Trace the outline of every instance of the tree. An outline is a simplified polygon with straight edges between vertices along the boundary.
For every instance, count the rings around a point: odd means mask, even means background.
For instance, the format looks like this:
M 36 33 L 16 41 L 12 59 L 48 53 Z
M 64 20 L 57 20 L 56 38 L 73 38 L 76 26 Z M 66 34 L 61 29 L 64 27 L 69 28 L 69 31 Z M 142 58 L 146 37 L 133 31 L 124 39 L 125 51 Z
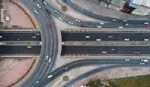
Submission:
M 100 87 L 104 85 L 102 84 L 100 79 L 95 79 L 97 80 L 92 80 L 87 83 L 87 86 L 92 87 Z
M 69 77 L 68 76 L 64 76 L 63 79 L 64 81 L 68 81 L 69 79 Z
M 67 11 L 68 10 L 67 6 L 61 6 L 61 8 L 63 11 Z

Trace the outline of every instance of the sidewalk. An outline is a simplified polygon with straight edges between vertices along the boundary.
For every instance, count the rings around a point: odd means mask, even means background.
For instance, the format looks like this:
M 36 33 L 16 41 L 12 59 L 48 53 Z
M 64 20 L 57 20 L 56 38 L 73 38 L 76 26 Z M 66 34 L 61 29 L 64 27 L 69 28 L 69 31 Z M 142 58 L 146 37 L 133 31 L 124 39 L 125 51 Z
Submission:
M 7 59 L 3 65 L 1 66 L 0 71 L 0 79 L 1 77 L 0 82 L 1 83 L 3 84 L 0 84 L 0 87 L 7 87 L 12 84 L 19 80 L 27 71 L 31 65 L 33 61 L 32 59 L 24 59 L 20 60 L 16 59 Z
M 55 1 L 57 0 L 49 0 L 49 2 L 51 2 L 55 8 L 56 8 L 60 11 L 64 13 L 64 14 L 75 18 L 80 19 L 84 21 L 100 21 L 86 16 L 80 13 L 79 13 L 72 9 L 68 6 L 67 5 L 68 9 L 66 12 L 64 12 L 61 10 L 61 6 Z
M 112 17 L 116 18 L 130 20 L 128 19 L 133 20 L 142 20 L 140 19 L 145 20 L 149 20 L 145 17 L 141 17 L 137 16 L 139 17 L 131 15 L 130 15 L 119 11 L 105 8 L 104 5 L 99 4 L 92 2 L 94 0 L 70 0 L 72 1 L 78 5 L 78 6 L 82 7 L 82 8 L 94 13 L 100 15 Z

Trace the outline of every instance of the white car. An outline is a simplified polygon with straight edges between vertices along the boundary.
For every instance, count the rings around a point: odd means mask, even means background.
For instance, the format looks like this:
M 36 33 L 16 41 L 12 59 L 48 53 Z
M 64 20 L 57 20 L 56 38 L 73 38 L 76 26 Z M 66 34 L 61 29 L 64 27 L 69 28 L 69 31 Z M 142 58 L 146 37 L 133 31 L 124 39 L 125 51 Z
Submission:
M 97 28 L 102 28 L 102 26 L 97 26 Z
M 48 56 L 47 55 L 45 59 L 48 60 Z
M 37 10 L 34 10 L 34 13 L 37 14 L 38 14 Z
M 57 18 L 62 21 L 63 19 L 60 17 Z
M 38 82 L 40 81 L 36 81 L 36 84 L 40 83 Z
M 130 59 L 125 59 L 125 61 L 130 61 Z
M 51 58 L 49 58 L 48 63 L 51 63 Z
M 129 41 L 129 39 L 127 38 L 125 38 L 124 41 Z
M 149 39 L 144 39 L 144 41 L 149 41 Z
M 49 75 L 48 78 L 50 78 L 54 75 Z
M 47 4 L 44 0 L 43 3 L 44 4 L 46 5 Z
M 81 21 L 76 19 L 75 21 L 79 22 Z
M 140 63 L 140 65 L 144 65 L 146 63 Z
M 127 26 L 130 24 L 126 23 L 124 24 Z
M 38 3 L 37 6 L 38 8 L 42 8 L 41 7 Z
M 117 20 L 115 19 L 111 20 L 114 22 Z
M 90 36 L 85 36 L 85 38 L 90 38 Z
M 124 27 L 122 26 L 117 27 L 121 29 Z
M 148 22 L 144 22 L 145 25 L 148 25 L 150 23 Z
M 103 55 L 104 54 L 108 53 L 106 51 L 102 51 Z
M 104 25 L 104 22 L 100 22 L 100 25 Z
M 69 21 L 69 24 L 73 24 L 74 23 Z
M 144 62 L 148 62 L 148 60 L 144 59 L 140 61 Z

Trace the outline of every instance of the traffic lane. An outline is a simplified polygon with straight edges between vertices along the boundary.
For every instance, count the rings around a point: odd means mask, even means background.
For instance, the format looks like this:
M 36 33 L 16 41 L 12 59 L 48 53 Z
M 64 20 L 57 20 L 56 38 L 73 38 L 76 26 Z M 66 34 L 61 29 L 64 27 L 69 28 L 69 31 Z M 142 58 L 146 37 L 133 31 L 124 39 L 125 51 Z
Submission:
M 41 46 L 0 46 L 0 54 L 18 54 L 31 53 L 29 54 L 34 53 L 35 53 L 39 54 L 41 49 Z
M 62 46 L 62 51 L 61 55 L 74 54 L 101 54 L 105 55 L 110 54 L 131 54 L 135 55 L 146 54 L 150 54 L 150 46 Z
M 34 81 L 32 78 L 32 84 L 27 83 L 29 84 L 25 86 L 34 86 L 36 83 L 37 82 L 35 81 L 39 79 L 43 79 L 46 74 L 46 73 L 50 72 L 52 67 L 54 63 L 53 60 L 54 59 L 55 59 L 54 57 L 51 61 L 51 63 L 48 63 L 48 61 L 44 61 L 44 65 L 47 64 L 45 65 L 49 65 L 49 66 L 45 66 L 43 72 L 41 69 L 40 72 L 42 73 L 39 74 L 35 73 L 40 76 L 37 76 L 37 79 L 35 77 Z M 52 51 L 51 53 L 51 51 L 45 51 L 48 52 L 48 53 L 49 54 L 45 53 L 45 57 L 48 56 L 50 57 L 52 52 L 53 52 L 54 52 L 54 54 L 58 52 Z M 40 11 L 42 10 L 38 9 L 37 10 L 41 16 L 42 15 L 44 14 L 44 12 L 41 13 Z M 58 44 L 56 43 L 55 42 L 57 41 L 55 39 L 54 42 L 55 44 L 54 43 L 54 46 L 52 46 L 50 47 L 57 47 L 55 45 L 56 45 Z M 50 37 L 51 34 L 52 36 L 51 32 L 50 34 L 46 34 L 46 36 Z M 50 45 L 51 43 L 51 41 L 47 40 Z M 47 28 L 46 30 L 50 30 L 49 31 L 46 32 L 48 32 L 51 30 L 49 29 L 51 28 Z M 44 20 L 48 20 L 48 16 L 47 18 Z M 48 46 L 46 47 L 48 48 L 51 46 L 49 46 Z M 44 27 L 47 27 L 47 23 L 46 26 Z M 51 27 L 52 30 L 56 30 L 54 29 L 52 29 Z M 44 76 L 41 78 L 39 77 Z M 38 2 L 34 3 L 37 4 L 37 3 Z M 45 59 L 46 58 L 42 59 L 45 60 Z M 46 38 L 49 39 L 51 38 Z M 50 67 L 51 64 L 52 66 Z M 49 50 L 51 49 L 49 49 L 47 49 Z M 41 5 L 41 4 L 40 3 L 40 5 Z M 46 14 L 46 13 L 45 12 L 45 14 Z M 45 22 L 44 21 L 44 23 L 45 23 Z M 53 26 L 52 25 L 52 27 L 53 27 Z M 55 36 L 54 35 L 54 37 L 55 37 Z M 55 56 L 56 56 L 56 55 L 55 54 Z M 48 70 L 45 70 L 46 69 Z M 31 81 L 31 80 L 30 79 L 30 81 Z M 35 79 L 36 79 L 36 80 L 35 80 Z
M 71 62 L 60 67 L 53 71 L 54 72 L 49 73 L 49 75 L 46 80 L 41 83 L 37 84 L 37 87 L 39 87 L 45 85 L 46 85 L 51 82 L 62 74 L 74 68 L 84 66 L 92 65 L 107 64 L 119 64 L 132 65 L 130 66 L 137 64 L 135 65 L 140 65 L 141 62 L 141 60 L 139 59 L 130 59 L 130 61 L 126 61 L 125 59 L 92 59 L 86 60 L 88 59 L 84 60 L 79 60 L 72 62 Z M 145 66 L 150 65 L 150 62 L 147 62 L 145 65 L 141 65 L 141 66 Z M 49 78 L 48 78 L 51 74 L 52 76 Z M 149 61 L 149 59 L 147 60 Z
M 0 41 L 41 41 L 41 36 L 39 32 L 0 32 Z
M 72 33 L 68 32 L 63 32 L 63 31 L 61 32 L 62 36 L 62 41 L 96 41 L 98 39 L 102 41 L 124 41 L 128 39 L 130 41 L 139 41 L 150 40 L 150 33 L 127 33 L 129 32 L 125 33 L 119 33 L 121 32 L 115 33 L 110 33 L 112 32 L 108 33 L 94 32 L 93 33 L 89 32 L 70 32 Z
M 49 45 L 50 43 L 49 48 L 47 52 L 49 52 L 45 54 L 49 54 L 47 56 L 48 58 L 49 59 L 44 62 L 48 61 L 47 62 L 47 64 L 48 66 L 46 70 L 44 70 L 42 71 L 46 73 L 44 75 L 40 77 L 39 75 L 39 77 L 41 80 L 45 78 L 49 72 L 51 72 L 52 67 L 55 61 L 58 49 L 57 51 L 57 43 L 58 45 L 57 38 L 57 34 L 56 27 L 53 25 L 55 25 L 53 21 L 51 16 L 51 12 L 48 12 L 49 14 L 48 13 L 47 15 L 47 10 L 45 10 L 43 4 L 40 4 L 42 8 L 41 7 L 42 10 L 39 9 L 38 11 L 42 11 L 39 13 L 42 13 L 43 17 L 45 14 L 47 19 L 45 19 L 51 26 L 46 28 L 49 30 L 47 30 L 48 34 L 47 36 L 52 38 L 48 38 L 49 40 Z M 47 20 L 50 19 L 51 19 L 51 21 Z
M 67 15 L 64 15 L 64 14 L 60 12 L 52 6 L 50 5 L 52 4 L 47 3 L 49 4 L 45 6 L 47 10 L 48 12 L 48 10 L 52 12 L 53 16 L 64 22 L 68 23 L 68 24 L 82 27 L 95 28 L 100 28 L 97 26 L 101 26 L 101 28 L 117 28 L 121 27 L 126 28 L 146 28 L 150 26 L 148 25 L 140 24 L 136 25 L 138 24 L 132 24 L 134 23 L 130 24 L 126 22 L 121 23 L 123 22 L 116 23 L 115 22 L 107 23 L 97 22 L 85 21 L 75 18 L 71 17 Z M 76 21 L 77 20 L 79 21 Z
M 33 13 L 35 12 L 33 11 L 38 9 L 36 6 L 36 5 L 31 4 L 34 3 L 30 1 L 20 0 L 20 1 L 24 6 L 25 7 L 32 13 L 37 20 L 37 21 L 40 25 L 40 29 L 42 40 L 42 46 L 40 54 L 40 59 L 35 71 L 33 73 L 30 77 L 21 84 L 22 87 L 32 87 L 37 83 L 33 83 L 40 78 L 37 77 L 41 75 L 42 75 L 46 72 L 43 72 L 43 69 L 46 67 L 44 63 L 43 65 L 43 59 L 45 62 L 45 59 L 47 55 L 48 54 L 44 54 L 48 51 L 48 45 L 49 47 L 48 41 L 47 34 L 48 36 L 47 31 L 46 27 L 45 29 L 46 25 L 45 21 L 41 15 L 38 15 L 42 13 L 37 14 Z M 46 17 L 45 15 L 44 17 Z

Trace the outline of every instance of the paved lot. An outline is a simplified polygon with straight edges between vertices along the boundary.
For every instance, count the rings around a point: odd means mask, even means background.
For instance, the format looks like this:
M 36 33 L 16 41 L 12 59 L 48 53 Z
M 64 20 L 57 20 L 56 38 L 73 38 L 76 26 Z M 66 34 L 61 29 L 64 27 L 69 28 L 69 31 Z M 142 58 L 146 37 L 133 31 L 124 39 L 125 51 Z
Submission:
M 5 14 L 5 18 L 6 16 L 10 17 L 10 21 L 5 21 L 4 26 L 8 28 L 16 27 L 19 28 L 34 28 L 32 23 L 28 17 L 24 12 L 24 11 L 14 4 L 8 0 L 4 0 L 4 4 Z
M 27 71 L 30 67 L 33 61 L 33 59 L 24 59 L 20 60 L 16 59 L 1 59 L 0 62 L 0 66 L 1 64 L 0 69 L 0 84 L 1 82 L 0 87 L 6 87 L 19 80 Z

